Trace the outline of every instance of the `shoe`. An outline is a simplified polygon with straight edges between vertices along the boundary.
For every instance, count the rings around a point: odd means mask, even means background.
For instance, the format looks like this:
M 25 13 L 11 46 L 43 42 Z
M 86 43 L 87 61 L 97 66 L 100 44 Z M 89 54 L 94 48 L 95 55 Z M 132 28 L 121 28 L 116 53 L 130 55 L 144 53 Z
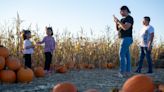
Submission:
M 123 78 L 125 77 L 125 74 L 123 73 L 118 73 L 118 77 Z
M 154 72 L 151 71 L 146 72 L 150 74 Z
M 132 73 L 131 72 L 127 72 L 126 71 L 125 76 L 128 77 L 132 76 Z
M 43 73 L 48 74 L 48 71 L 46 70 L 43 71 L 45 72 Z
M 141 73 L 141 70 L 136 70 L 135 73 Z
M 48 73 L 49 74 L 51 74 L 53 72 L 49 70 Z

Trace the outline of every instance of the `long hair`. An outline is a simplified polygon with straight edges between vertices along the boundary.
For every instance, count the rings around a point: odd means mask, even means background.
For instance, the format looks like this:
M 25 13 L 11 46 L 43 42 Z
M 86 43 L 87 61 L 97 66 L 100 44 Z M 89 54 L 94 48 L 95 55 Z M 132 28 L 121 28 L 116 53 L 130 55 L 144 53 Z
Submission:
M 127 6 L 123 6 L 119 9 L 122 10 L 127 10 L 128 13 L 132 13 L 131 12 Z

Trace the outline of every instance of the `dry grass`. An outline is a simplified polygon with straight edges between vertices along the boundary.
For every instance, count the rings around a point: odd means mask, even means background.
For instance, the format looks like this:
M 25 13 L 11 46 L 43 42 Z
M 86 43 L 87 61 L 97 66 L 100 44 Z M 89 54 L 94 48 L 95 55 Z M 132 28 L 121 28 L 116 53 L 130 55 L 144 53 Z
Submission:
M 73 37 L 70 33 L 64 33 L 64 35 L 62 35 L 56 32 L 54 37 L 55 37 L 57 45 L 53 56 L 53 64 L 69 64 L 79 68 L 81 64 L 92 64 L 96 67 L 104 67 L 103 65 L 111 62 L 117 65 L 119 64 L 119 58 L 118 54 L 119 50 L 119 43 L 120 43 L 119 39 L 116 38 L 118 37 L 110 37 L 112 36 L 107 34 L 112 34 L 113 29 L 112 31 L 109 27 L 107 27 L 106 32 L 106 34 L 101 36 L 97 38 L 93 38 L 95 34 L 91 34 L 92 37 L 83 36 L 83 29 L 80 31 L 82 31 L 77 38 Z M 23 59 L 22 55 L 24 54 L 20 53 L 22 46 L 22 40 L 19 33 L 20 33 L 20 28 L 21 24 L 19 16 L 18 15 L 16 21 L 17 22 L 12 25 L 1 25 L 0 28 L 0 44 L 6 46 L 11 51 L 10 54 L 19 57 L 22 61 Z M 35 52 L 33 56 L 33 66 L 43 65 L 44 63 L 43 46 L 38 46 L 35 48 Z M 138 43 L 137 39 L 134 39 L 134 42 L 131 47 L 131 55 L 132 63 L 134 66 L 136 62 L 139 58 L 139 52 Z M 158 54 L 162 51 L 164 51 L 164 45 L 162 41 L 158 44 L 155 44 L 155 45 L 152 52 L 154 62 L 158 58 Z M 35 43 L 35 42 L 40 41 L 43 37 L 39 35 L 39 29 L 40 28 L 36 27 L 36 31 L 32 31 L 33 36 L 31 40 Z

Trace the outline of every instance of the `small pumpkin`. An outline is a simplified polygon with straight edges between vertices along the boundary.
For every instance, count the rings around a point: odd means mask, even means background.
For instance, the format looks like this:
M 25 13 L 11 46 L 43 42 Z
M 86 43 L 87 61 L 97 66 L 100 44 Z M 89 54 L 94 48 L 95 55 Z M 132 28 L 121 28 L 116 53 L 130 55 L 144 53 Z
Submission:
M 33 80 L 34 76 L 34 75 L 33 71 L 29 68 L 20 68 L 17 73 L 17 78 L 18 82 L 25 83 L 31 82 Z
M 75 67 L 75 63 L 73 62 L 69 62 L 67 65 L 68 70 L 69 69 L 73 69 Z
M 84 69 L 84 64 L 77 64 L 77 69 Z
M 87 69 L 89 66 L 89 64 L 82 64 L 85 66 L 83 67 Z
M 160 92 L 164 92 L 164 84 L 160 84 L 158 88 Z
M 36 77 L 44 77 L 45 75 L 45 73 L 43 67 L 39 67 L 41 66 L 34 68 L 34 73 Z
M 20 60 L 18 58 L 11 56 L 9 56 L 6 60 L 6 65 L 9 69 L 14 70 L 18 70 L 21 66 Z
M 95 65 L 93 64 L 88 64 L 88 68 L 91 69 L 95 68 Z
M 0 56 L 5 57 L 3 58 L 7 58 L 9 55 L 9 51 L 6 47 L 0 46 Z
M 107 66 L 110 70 L 111 69 L 115 68 L 115 65 L 112 63 L 108 63 Z
M 123 85 L 121 92 L 154 92 L 154 86 L 153 82 L 151 78 L 145 75 L 141 74 L 137 75 L 136 75 L 128 79 Z
M 66 73 L 67 71 L 67 70 L 66 66 L 61 66 L 63 65 L 59 66 L 56 68 L 56 72 L 59 73 Z
M 14 83 L 16 80 L 16 75 L 14 71 L 10 70 L 2 70 L 0 73 L 0 80 L 5 83 Z
M 101 64 L 101 68 L 105 68 L 105 69 L 109 67 L 106 65 L 108 64 L 105 63 Z
M 5 65 L 5 61 L 4 57 L 0 56 L 0 70 L 4 69 Z
M 77 92 L 77 88 L 74 84 L 67 82 L 63 82 L 65 83 L 60 83 L 56 85 L 53 87 L 53 91 L 51 92 Z

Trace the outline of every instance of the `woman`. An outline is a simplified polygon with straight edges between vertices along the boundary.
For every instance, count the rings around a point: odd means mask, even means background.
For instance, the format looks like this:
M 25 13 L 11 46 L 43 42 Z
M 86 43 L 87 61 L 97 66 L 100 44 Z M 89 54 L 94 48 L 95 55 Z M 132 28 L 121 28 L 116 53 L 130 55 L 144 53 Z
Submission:
M 116 28 L 118 32 L 119 36 L 121 40 L 119 55 L 120 61 L 120 68 L 119 77 L 124 77 L 128 74 L 130 74 L 131 70 L 131 64 L 130 55 L 129 48 L 133 41 L 132 31 L 133 27 L 133 17 L 130 16 L 130 12 L 131 13 L 128 7 L 126 6 L 122 6 L 120 9 L 120 14 L 121 14 L 123 18 L 119 21 L 118 18 L 117 19 L 114 15 L 114 21 L 116 24 Z

